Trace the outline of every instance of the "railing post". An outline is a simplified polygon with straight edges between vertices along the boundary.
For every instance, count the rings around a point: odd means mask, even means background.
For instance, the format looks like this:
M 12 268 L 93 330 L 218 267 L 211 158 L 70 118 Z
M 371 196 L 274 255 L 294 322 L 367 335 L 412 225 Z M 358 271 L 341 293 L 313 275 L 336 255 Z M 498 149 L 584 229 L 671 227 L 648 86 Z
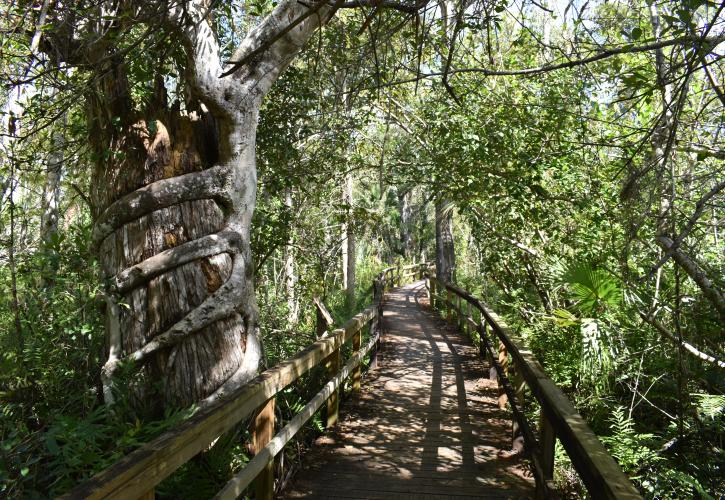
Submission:
M 547 494 L 547 488 L 546 483 L 553 479 L 555 453 L 555 448 L 556 436 L 553 428 L 542 410 L 540 416 L 540 428 L 539 439 L 540 461 L 541 471 L 539 471 L 540 480 L 536 483 L 536 492 L 538 498 L 546 498 Z
M 472 336 L 471 322 L 474 321 L 472 310 L 472 307 L 470 302 L 466 301 L 467 307 L 467 312 L 465 322 L 464 320 L 465 328 L 466 332 L 469 337 L 473 337 Z
M 450 290 L 447 286 L 446 289 L 446 297 L 445 301 L 446 305 L 446 318 L 449 323 L 452 323 L 452 294 Z
M 401 264 L 399 260 L 397 263 L 397 285 L 398 287 L 402 286 Z
M 514 371 L 512 381 L 514 391 L 516 398 L 516 402 L 523 413 L 525 381 L 519 369 L 514 363 L 513 367 Z M 512 448 L 520 452 L 523 452 L 524 444 L 523 436 L 518 422 L 515 417 L 512 420 Z
M 258 453 L 267 445 L 274 435 L 275 411 L 275 400 L 273 396 L 260 409 L 253 422 L 252 441 L 252 450 L 255 455 Z M 273 468 L 274 462 L 272 459 L 259 474 L 255 480 L 254 484 L 255 492 L 255 498 L 267 500 L 271 500 L 274 495 L 274 472 Z
M 429 277 L 430 287 L 430 304 L 432 309 L 435 310 L 436 306 L 436 302 L 437 296 L 436 298 L 437 279 L 432 277 L 430 279 Z
M 337 423 L 339 414 L 339 393 L 340 389 L 339 388 L 330 395 L 327 401 L 326 422 L 326 428 L 331 428 Z M 325 360 L 325 366 L 328 380 L 332 378 L 340 371 L 341 357 L 341 350 L 339 345 Z
M 352 388 L 353 394 L 359 394 L 361 391 L 361 380 L 362 376 L 361 365 L 363 363 L 358 363 L 356 367 L 353 369 L 352 376 Z M 352 341 L 353 352 L 353 356 L 358 354 L 360 350 L 361 346 L 362 328 L 353 334 Z M 371 329 L 371 335 L 372 333 L 372 327 Z
M 370 334 L 374 334 L 378 335 L 378 339 L 372 349 L 371 357 L 370 361 L 369 370 L 373 370 L 377 369 L 378 365 L 378 352 L 380 348 L 381 341 L 383 330 L 382 328 L 383 324 L 383 304 L 381 299 L 377 305 L 375 319 L 375 330 Z
M 457 316 L 458 326 L 459 331 L 465 331 L 464 320 L 463 308 L 462 303 L 463 305 L 463 299 L 459 296 L 457 296 L 458 300 L 457 301 L 457 308 L 456 312 Z
M 504 373 L 498 374 L 499 378 L 504 376 L 508 377 L 508 354 L 505 345 L 502 341 L 499 341 L 498 354 L 498 363 Z M 502 384 L 499 379 L 498 388 L 498 404 L 501 409 L 505 409 L 508 399 Z
M 138 498 L 137 500 L 154 500 L 155 498 L 155 488 L 148 491 L 139 497 Z

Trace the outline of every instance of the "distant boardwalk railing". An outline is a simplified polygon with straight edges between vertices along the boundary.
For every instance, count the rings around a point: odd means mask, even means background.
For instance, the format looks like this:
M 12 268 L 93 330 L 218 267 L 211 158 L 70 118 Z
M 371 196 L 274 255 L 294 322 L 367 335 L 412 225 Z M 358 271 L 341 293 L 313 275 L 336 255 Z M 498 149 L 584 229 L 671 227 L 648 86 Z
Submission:
M 466 291 L 450 283 L 442 283 L 431 273 L 426 276 L 426 285 L 432 307 L 444 307 L 446 320 L 456 324 L 469 335 L 474 331 L 480 335 L 480 352 L 495 366 L 500 388 L 499 405 L 504 408 L 508 402 L 514 417 L 513 435 L 514 441 L 521 435 L 534 466 L 538 497 L 551 498 L 551 481 L 553 476 L 555 441 L 558 437 L 589 492 L 594 499 L 630 499 L 641 498 L 637 490 L 564 394 L 545 373 L 542 367 L 533 355 L 497 315 L 482 302 Z M 525 383 L 541 407 L 538 436 L 535 435 L 522 410 Z M 497 350 L 493 344 L 494 338 L 498 340 Z M 509 366 L 509 355 L 514 364 Z
M 220 436 L 253 415 L 252 446 L 256 456 L 227 483 L 215 498 L 227 499 L 238 498 L 253 481 L 256 499 L 272 499 L 274 491 L 273 461 L 276 456 L 323 404 L 327 403 L 326 426 L 331 427 L 338 419 L 340 386 L 346 378 L 351 377 L 353 392 L 360 392 L 362 361 L 371 352 L 371 367 L 376 364 L 375 358 L 380 339 L 383 295 L 388 288 L 411 276 L 422 279 L 426 266 L 417 264 L 385 268 L 375 279 L 373 287 L 373 303 L 342 326 L 327 334 L 291 358 L 265 371 L 226 398 L 202 409 L 180 425 L 139 448 L 69 492 L 64 498 L 153 499 L 155 487 L 193 457 L 206 449 Z M 318 365 L 325 366 L 329 378 L 323 387 L 285 427 L 275 434 L 274 400 L 278 393 Z M 352 353 L 345 365 L 341 367 L 341 349 L 348 341 L 352 341 Z M 369 342 L 361 347 L 363 329 L 370 324 Z

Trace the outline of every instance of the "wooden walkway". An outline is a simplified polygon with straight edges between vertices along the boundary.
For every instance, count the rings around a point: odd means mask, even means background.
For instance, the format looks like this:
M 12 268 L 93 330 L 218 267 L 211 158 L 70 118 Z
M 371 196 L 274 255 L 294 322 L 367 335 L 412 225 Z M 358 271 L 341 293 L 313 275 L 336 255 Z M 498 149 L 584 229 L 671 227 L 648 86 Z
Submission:
M 379 367 L 364 383 L 361 397 L 347 402 L 341 410 L 342 419 L 335 430 L 319 438 L 304 460 L 305 464 L 284 494 L 283 498 L 394 498 L 399 499 L 532 498 L 535 481 L 524 470 L 517 458 L 504 458 L 510 446 L 510 419 L 498 408 L 496 383 L 487 378 L 488 371 L 471 342 L 428 310 L 420 308 L 428 301 L 421 281 L 387 293 L 385 302 L 383 348 Z

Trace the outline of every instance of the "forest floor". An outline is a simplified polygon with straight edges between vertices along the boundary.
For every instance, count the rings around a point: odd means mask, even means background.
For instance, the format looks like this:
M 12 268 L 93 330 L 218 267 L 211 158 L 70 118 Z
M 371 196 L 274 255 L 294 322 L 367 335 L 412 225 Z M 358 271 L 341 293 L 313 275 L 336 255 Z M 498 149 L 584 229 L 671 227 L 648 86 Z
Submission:
M 385 299 L 382 348 L 379 367 L 365 379 L 361 396 L 350 398 L 341 408 L 341 420 L 335 429 L 318 439 L 310 451 L 303 456 L 303 464 L 282 498 L 426 498 L 529 498 L 533 496 L 534 481 L 522 460 L 509 455 L 511 430 L 508 414 L 497 406 L 497 384 L 487 378 L 488 370 L 469 339 L 429 310 L 422 281 L 389 292 Z

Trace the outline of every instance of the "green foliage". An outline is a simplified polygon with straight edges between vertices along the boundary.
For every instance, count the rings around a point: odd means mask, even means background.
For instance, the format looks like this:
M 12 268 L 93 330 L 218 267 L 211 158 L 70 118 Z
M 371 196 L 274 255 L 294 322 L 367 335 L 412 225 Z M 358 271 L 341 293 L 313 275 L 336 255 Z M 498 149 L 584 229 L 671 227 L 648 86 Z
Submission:
M 575 307 L 583 314 L 590 317 L 604 311 L 606 307 L 613 308 L 620 304 L 622 293 L 618 284 L 611 274 L 606 271 L 594 268 L 587 264 L 576 264 L 567 270 L 563 277 L 563 281 L 570 289 L 576 302 Z
M 646 495 L 659 498 L 723 496 L 724 382 L 722 372 L 684 353 L 639 318 L 640 312 L 653 312 L 666 328 L 706 351 L 722 354 L 725 342 L 721 319 L 698 287 L 668 260 L 656 273 L 649 272 L 662 256 L 652 241 L 656 234 L 690 232 L 680 245 L 720 289 L 723 285 L 721 194 L 704 204 L 701 219 L 686 229 L 701 197 L 721 176 L 722 107 L 710 79 L 722 74 L 723 60 L 704 42 L 674 45 L 661 53 L 625 50 L 656 41 L 650 8 L 658 7 L 663 38 L 700 35 L 719 5 L 709 0 L 677 2 L 597 2 L 569 10 L 555 22 L 534 5 L 522 5 L 519 17 L 505 3 L 473 4 L 463 14 L 454 47 L 450 46 L 444 20 L 430 11 L 413 22 L 382 7 L 369 16 L 344 8 L 285 72 L 263 104 L 257 129 L 258 199 L 251 230 L 255 284 L 267 367 L 291 356 L 316 339 L 312 297 L 321 297 L 339 324 L 369 302 L 372 276 L 398 260 L 429 260 L 434 256 L 433 201 L 454 203 L 458 279 L 492 304 L 527 340 L 553 380 L 564 389 Z M 171 412 L 154 421 L 129 408 L 126 387 L 119 387 L 119 405 L 112 414 L 102 406 L 99 371 L 105 356 L 102 289 L 97 262 L 89 247 L 93 208 L 87 205 L 92 157 L 87 151 L 86 97 L 98 99 L 95 68 L 54 66 L 66 51 L 64 30 L 57 39 L 43 37 L 40 51 L 52 49 L 50 55 L 28 53 L 39 10 L 11 4 L 2 19 L 0 71 L 4 89 L 15 91 L 17 80 L 32 79 L 34 90 L 24 108 L 27 139 L 2 145 L 0 185 L 0 430 L 0 496 L 37 496 L 57 494 L 185 417 L 185 412 Z M 124 61 L 132 101 L 131 120 L 155 105 L 157 86 L 164 84 L 172 101 L 189 113 L 186 49 L 174 34 L 123 9 L 102 22 L 124 27 L 102 35 Z M 161 486 L 163 497 L 206 497 L 249 460 L 242 428 L 224 437 Z M 273 0 L 213 3 L 210 15 L 224 58 L 229 58 L 247 32 L 279 3 Z M 67 159 L 61 187 L 61 229 L 45 244 L 38 240 L 45 170 L 55 131 L 65 134 Z M 465 69 L 507 70 L 545 66 L 565 54 L 587 55 L 591 46 L 621 48 L 625 53 L 580 67 L 519 78 L 500 78 Z M 323 374 L 314 372 L 278 397 L 279 422 L 287 422 L 313 393 Z M 343 224 L 357 237 L 355 301 L 348 301 L 342 288 L 341 252 Z M 69 16 L 89 24 L 96 7 L 70 3 Z M 564 484 L 577 484 L 559 446 L 556 471 Z M 448 75 L 447 86 L 421 74 L 442 72 L 448 53 L 455 72 Z M 304 447 L 323 429 L 317 414 L 299 440 Z M 51 10 L 43 30 L 49 35 L 64 5 Z M 342 201 L 343 185 L 353 177 L 353 202 Z M 111 146 L 97 153 L 102 158 L 129 153 Z M 17 281 L 18 306 L 12 302 L 11 281 Z M 112 128 L 121 125 L 121 116 L 108 116 Z M 8 263 L 8 249 L 15 250 L 15 269 Z M 297 460 L 297 450 L 289 447 L 285 459 Z M 12 229 L 8 206 L 11 199 L 15 207 Z M 666 156 L 655 153 L 662 136 Z M 359 33 L 363 16 L 371 23 Z M 666 124 L 670 112 L 678 126 Z
M 648 498 L 678 498 L 696 496 L 700 498 L 709 500 L 714 498 L 697 478 L 685 472 L 673 468 L 667 464 L 667 460 L 656 447 L 657 437 L 650 433 L 638 433 L 635 428 L 635 423 L 632 419 L 627 417 L 624 407 L 617 407 L 613 410 L 610 422 L 611 435 L 602 437 L 602 440 L 622 467 L 642 489 Z
M 641 472 L 649 469 L 663 459 L 652 447 L 655 435 L 647 433 L 642 434 L 635 432 L 635 422 L 627 417 L 624 407 L 615 407 L 612 412 L 610 423 L 611 435 L 602 437 L 602 441 L 606 444 L 613 455 L 625 471 L 632 474 L 633 479 L 642 479 Z

